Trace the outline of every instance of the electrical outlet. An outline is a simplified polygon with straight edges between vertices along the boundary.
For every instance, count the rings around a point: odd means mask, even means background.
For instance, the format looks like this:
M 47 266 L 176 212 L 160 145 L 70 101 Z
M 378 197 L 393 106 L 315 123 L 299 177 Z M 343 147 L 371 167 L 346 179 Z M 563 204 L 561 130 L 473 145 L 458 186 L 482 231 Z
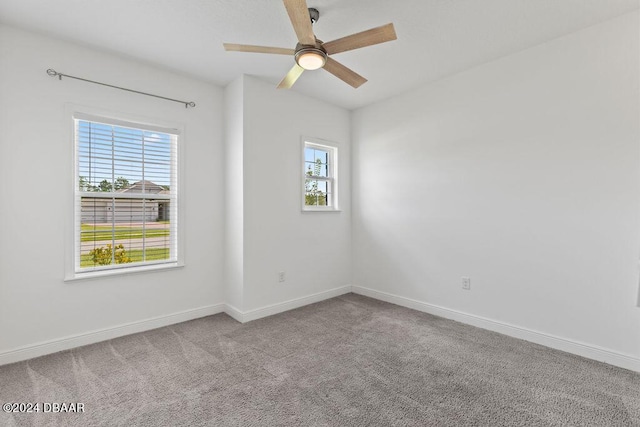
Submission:
M 278 281 L 281 282 L 285 282 L 286 278 L 285 276 L 285 272 L 283 271 L 282 271 L 278 273 Z
M 462 289 L 466 290 L 470 290 L 470 278 L 468 277 L 462 277 Z

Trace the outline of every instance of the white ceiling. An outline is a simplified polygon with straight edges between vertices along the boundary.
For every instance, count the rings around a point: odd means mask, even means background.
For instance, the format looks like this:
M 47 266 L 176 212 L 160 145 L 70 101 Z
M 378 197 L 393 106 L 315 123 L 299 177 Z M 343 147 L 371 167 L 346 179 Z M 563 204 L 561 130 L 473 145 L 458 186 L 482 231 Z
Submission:
M 396 41 L 334 55 L 335 59 L 367 78 L 368 82 L 356 90 L 322 70 L 307 72 L 300 78 L 292 90 L 350 109 L 369 104 L 426 83 L 638 9 L 640 0 L 308 0 L 308 6 L 320 9 L 320 20 L 314 26 L 316 36 L 325 42 L 390 22 L 394 23 L 398 37 Z M 280 55 L 225 52 L 221 43 L 226 42 L 295 48 L 296 38 L 282 2 L 276 0 L 0 0 L 0 23 L 37 31 L 58 38 L 132 57 L 224 86 L 242 73 L 256 76 L 276 85 L 293 64 L 293 58 Z M 59 70 L 72 75 L 74 70 Z

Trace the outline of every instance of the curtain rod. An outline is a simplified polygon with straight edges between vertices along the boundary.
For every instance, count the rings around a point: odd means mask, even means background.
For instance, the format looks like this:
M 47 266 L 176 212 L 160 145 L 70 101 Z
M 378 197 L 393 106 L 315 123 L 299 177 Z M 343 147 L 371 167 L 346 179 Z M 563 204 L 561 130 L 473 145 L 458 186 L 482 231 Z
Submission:
M 57 76 L 62 81 L 62 77 L 66 77 L 87 82 L 105 86 L 113 88 L 149 96 L 167 100 L 180 103 L 185 105 L 185 108 L 192 107 L 196 106 L 195 102 L 184 101 L 161 96 L 148 93 L 126 88 L 82 78 L 61 73 L 59 73 L 52 69 L 49 69 L 46 71 L 48 75 L 53 77 Z

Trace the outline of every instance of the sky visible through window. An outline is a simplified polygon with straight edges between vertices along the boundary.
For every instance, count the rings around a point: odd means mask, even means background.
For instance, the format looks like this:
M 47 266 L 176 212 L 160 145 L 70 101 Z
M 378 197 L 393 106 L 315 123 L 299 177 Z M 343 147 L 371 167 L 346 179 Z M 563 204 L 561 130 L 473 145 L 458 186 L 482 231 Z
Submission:
M 158 185 L 169 187 L 171 178 L 171 145 L 172 135 L 162 133 L 79 120 L 77 124 L 78 146 L 78 173 L 80 180 L 88 186 L 88 192 L 100 187 L 101 182 L 106 181 L 112 184 L 116 183 L 119 178 L 123 178 L 130 184 L 145 180 L 150 181 Z
M 328 157 L 329 155 L 327 151 L 314 148 L 310 147 L 305 147 L 305 172 L 311 170 L 313 175 L 325 177 L 329 176 L 328 175 Z M 316 163 L 320 165 L 319 170 L 316 166 Z

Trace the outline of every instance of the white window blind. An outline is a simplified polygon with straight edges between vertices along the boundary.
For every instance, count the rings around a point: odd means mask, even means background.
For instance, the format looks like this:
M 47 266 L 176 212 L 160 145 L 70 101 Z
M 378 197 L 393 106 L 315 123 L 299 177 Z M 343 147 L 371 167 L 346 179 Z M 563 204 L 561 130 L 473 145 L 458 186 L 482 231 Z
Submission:
M 177 261 L 178 238 L 177 231 L 178 209 L 177 156 L 178 132 L 174 130 L 82 115 L 74 115 L 76 156 L 75 217 L 75 272 L 123 268 L 152 264 L 173 263 Z

